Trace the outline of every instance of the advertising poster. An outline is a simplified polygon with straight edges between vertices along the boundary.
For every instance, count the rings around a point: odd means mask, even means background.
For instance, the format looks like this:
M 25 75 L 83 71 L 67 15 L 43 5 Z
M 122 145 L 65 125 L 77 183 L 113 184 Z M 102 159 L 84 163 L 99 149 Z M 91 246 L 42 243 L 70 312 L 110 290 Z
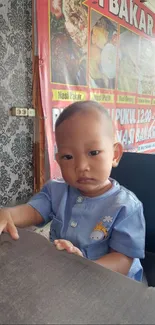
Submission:
M 100 0 L 96 1 L 66 0 L 37 0 L 37 15 L 39 62 L 42 103 L 44 113 L 46 134 L 48 147 L 51 178 L 60 177 L 60 172 L 55 159 L 56 146 L 55 141 L 55 121 L 62 110 L 72 102 L 92 99 L 99 102 L 107 109 L 113 120 L 116 128 L 116 138 L 124 145 L 124 151 L 136 152 L 155 153 L 155 14 L 137 0 Z

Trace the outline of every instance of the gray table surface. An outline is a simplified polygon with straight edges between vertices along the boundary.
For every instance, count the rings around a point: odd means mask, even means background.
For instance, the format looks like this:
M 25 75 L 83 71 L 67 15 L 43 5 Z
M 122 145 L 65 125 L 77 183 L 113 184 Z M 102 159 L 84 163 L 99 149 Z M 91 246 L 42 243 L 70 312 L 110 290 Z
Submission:
M 7 234 L 3 234 L 0 238 L 0 324 L 155 324 L 155 290 L 125 277 L 121 275 L 110 271 L 92 262 L 80 257 L 62 252 L 57 251 L 54 246 L 45 238 L 38 234 L 25 230 L 20 230 L 20 239 L 16 241 L 11 240 Z

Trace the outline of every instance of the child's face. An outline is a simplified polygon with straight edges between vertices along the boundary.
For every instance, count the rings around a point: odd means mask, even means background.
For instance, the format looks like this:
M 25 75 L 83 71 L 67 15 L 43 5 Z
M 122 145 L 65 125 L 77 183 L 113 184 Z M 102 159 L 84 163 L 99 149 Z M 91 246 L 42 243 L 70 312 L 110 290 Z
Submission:
M 57 161 L 61 169 L 62 175 L 65 181 L 70 185 L 80 190 L 86 196 L 96 196 L 105 192 L 110 183 L 108 179 L 110 175 L 112 166 L 116 166 L 122 154 L 122 148 L 120 144 L 114 145 L 113 142 L 113 137 L 108 130 L 109 123 L 103 115 L 96 111 L 90 111 L 89 113 L 85 112 L 78 114 L 76 114 L 63 122 L 58 128 L 56 132 L 57 146 L 58 148 Z

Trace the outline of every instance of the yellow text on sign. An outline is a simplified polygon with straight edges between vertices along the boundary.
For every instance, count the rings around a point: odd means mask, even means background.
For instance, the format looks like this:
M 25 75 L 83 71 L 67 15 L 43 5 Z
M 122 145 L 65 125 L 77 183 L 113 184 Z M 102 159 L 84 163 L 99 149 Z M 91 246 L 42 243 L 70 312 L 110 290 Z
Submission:
M 138 97 L 138 104 L 141 105 L 151 105 L 151 98 Z
M 51 98 L 55 101 L 81 101 L 86 100 L 86 93 L 81 91 L 74 91 L 70 90 L 72 91 L 66 90 L 58 90 L 54 89 L 56 90 L 52 90 L 53 94 L 53 98 Z
M 122 103 L 125 104 L 135 104 L 135 96 L 123 95 L 118 95 L 117 98 L 117 103 L 121 103 L 120 104 Z
M 91 92 L 90 95 L 90 99 L 93 100 L 100 102 L 107 103 L 114 103 L 114 94 L 107 94 L 95 93 Z

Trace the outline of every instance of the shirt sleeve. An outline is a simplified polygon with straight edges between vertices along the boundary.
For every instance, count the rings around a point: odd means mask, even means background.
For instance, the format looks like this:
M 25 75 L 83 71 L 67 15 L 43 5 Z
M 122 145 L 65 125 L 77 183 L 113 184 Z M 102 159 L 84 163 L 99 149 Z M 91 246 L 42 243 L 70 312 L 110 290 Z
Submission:
M 112 249 L 129 257 L 134 258 L 144 258 L 145 254 L 145 221 L 143 213 L 143 207 L 141 203 L 142 202 L 138 202 L 134 209 L 132 207 L 132 213 L 126 215 L 126 213 L 124 209 L 121 210 L 114 224 L 109 245 Z
M 36 226 L 41 227 L 43 226 L 52 220 L 53 213 L 52 212 L 52 206 L 51 187 L 51 182 L 47 182 L 43 187 L 40 192 L 36 194 L 29 200 L 27 204 L 31 206 L 36 210 L 40 213 L 39 214 L 43 217 L 43 222 L 39 225 Z

